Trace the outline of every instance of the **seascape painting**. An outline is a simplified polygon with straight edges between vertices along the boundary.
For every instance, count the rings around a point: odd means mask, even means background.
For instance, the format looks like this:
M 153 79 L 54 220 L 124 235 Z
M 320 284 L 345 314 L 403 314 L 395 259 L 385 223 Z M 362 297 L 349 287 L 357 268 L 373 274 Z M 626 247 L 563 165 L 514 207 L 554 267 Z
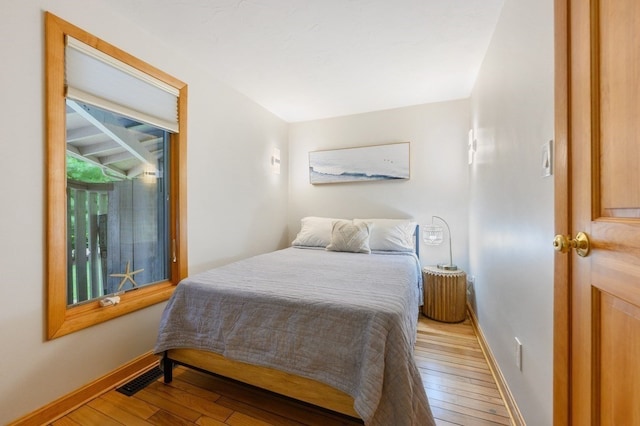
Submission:
M 310 184 L 317 184 L 381 180 L 396 180 L 409 179 L 410 175 L 409 158 L 410 160 L 409 142 L 382 145 L 309 152 L 309 162 Z

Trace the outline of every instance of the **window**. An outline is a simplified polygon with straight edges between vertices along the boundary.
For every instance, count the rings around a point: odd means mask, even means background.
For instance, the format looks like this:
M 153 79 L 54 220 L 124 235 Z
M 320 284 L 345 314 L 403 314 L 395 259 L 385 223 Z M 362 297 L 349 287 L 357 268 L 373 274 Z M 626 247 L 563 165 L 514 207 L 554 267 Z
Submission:
M 67 185 L 67 302 L 68 306 L 107 296 L 118 295 L 125 291 L 136 289 L 169 279 L 168 211 L 169 192 L 165 184 L 170 178 L 168 164 L 170 157 L 169 132 L 146 123 L 139 122 L 109 111 L 67 99 L 66 125 L 67 141 L 66 165 Z M 142 160 L 131 151 L 147 154 Z
M 47 210 L 47 337 L 55 338 L 168 299 L 176 285 L 187 274 L 186 213 L 186 121 L 187 85 L 174 78 L 47 12 L 46 20 Z M 100 303 L 104 296 L 120 296 L 120 304 L 103 307 Z

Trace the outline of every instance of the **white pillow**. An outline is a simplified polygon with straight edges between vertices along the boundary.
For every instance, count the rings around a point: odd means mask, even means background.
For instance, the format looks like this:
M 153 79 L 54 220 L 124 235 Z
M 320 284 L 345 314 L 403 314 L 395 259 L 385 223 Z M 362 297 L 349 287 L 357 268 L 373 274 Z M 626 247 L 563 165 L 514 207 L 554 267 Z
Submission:
M 334 218 L 314 217 L 305 217 L 301 219 L 301 229 L 292 243 L 292 246 L 313 247 L 320 247 L 324 248 L 330 243 L 331 239 L 332 225 L 334 221 L 339 220 Z
M 415 252 L 414 234 L 417 223 L 411 220 L 405 219 L 353 219 L 354 223 L 366 222 L 372 224 L 369 246 L 372 251 L 384 251 Z
M 330 243 L 326 248 L 326 250 L 334 251 L 360 253 L 370 253 L 369 241 L 370 235 L 371 225 L 366 222 L 355 223 L 349 220 L 335 220 L 333 224 Z

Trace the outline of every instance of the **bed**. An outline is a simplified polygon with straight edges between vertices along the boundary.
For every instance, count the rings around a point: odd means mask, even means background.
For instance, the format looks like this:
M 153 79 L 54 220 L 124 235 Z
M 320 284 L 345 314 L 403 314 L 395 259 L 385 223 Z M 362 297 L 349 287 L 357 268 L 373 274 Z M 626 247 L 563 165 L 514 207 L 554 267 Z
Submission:
M 240 261 L 188 277 L 178 285 L 163 313 L 154 352 L 162 356 L 166 382 L 170 382 L 173 363 L 181 364 L 234 379 L 363 420 L 366 425 L 429 425 L 434 423 L 419 372 L 413 357 L 422 281 L 414 234 L 418 228 L 415 222 L 385 219 L 344 220 L 312 217 L 302 219 L 302 227 L 291 247 Z

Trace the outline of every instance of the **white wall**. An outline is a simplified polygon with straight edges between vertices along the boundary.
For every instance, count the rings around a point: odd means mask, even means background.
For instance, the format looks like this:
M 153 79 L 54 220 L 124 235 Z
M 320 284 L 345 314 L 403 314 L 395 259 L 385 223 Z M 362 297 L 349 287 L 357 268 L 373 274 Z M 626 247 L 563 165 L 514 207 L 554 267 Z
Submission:
M 477 312 L 482 329 L 527 423 L 533 425 L 552 425 L 553 279 L 553 177 L 541 177 L 541 146 L 553 138 L 553 0 L 506 0 L 500 19 L 472 95 L 472 121 L 477 134 L 477 156 L 470 173 L 470 272 L 476 276 L 475 288 Z M 523 343 L 523 368 L 520 372 L 515 365 L 515 336 Z
M 179 52 L 168 50 L 151 35 L 140 32 L 108 7 L 81 0 L 2 1 L 3 24 L 0 28 L 0 54 L 4 60 L 0 72 L 3 89 L 0 99 L 0 125 L 2 129 L 0 165 L 4 177 L 0 182 L 3 205 L 0 215 L 0 298 L 3 302 L 0 312 L 0 424 L 16 419 L 78 388 L 152 349 L 163 303 L 52 341 L 45 341 L 45 278 L 44 273 L 45 223 L 44 58 L 44 29 L 43 10 L 47 10 L 189 83 L 188 162 L 188 220 L 189 270 L 194 272 L 256 253 L 269 251 L 286 245 L 287 173 L 286 161 L 281 176 L 268 171 L 272 146 L 280 147 L 284 162 L 287 156 L 287 124 L 236 92 L 218 83 L 193 61 L 198 58 L 182 58 Z
M 289 239 L 293 239 L 300 226 L 300 218 L 311 215 L 348 218 L 361 217 L 415 218 L 421 225 L 430 223 L 432 214 L 445 218 L 451 227 L 454 262 L 464 269 L 467 265 L 468 189 L 467 134 L 469 127 L 469 100 L 460 100 L 292 124 L 290 125 L 289 144 Z M 410 141 L 410 181 L 386 181 L 313 185 L 309 184 L 308 153 L 312 151 L 363 146 Z M 423 265 L 448 261 L 448 249 L 445 245 L 438 247 L 426 247 L 420 248 Z

